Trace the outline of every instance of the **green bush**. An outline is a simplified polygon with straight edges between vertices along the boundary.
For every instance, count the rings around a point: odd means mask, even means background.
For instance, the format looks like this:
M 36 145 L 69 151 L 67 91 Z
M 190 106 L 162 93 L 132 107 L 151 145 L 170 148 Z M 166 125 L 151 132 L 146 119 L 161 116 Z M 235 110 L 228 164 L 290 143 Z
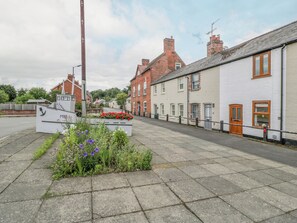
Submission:
M 56 179 L 67 176 L 81 176 L 104 173 L 123 171 L 146 170 L 151 169 L 151 165 L 152 153 L 148 150 L 140 150 L 129 143 L 129 140 L 126 134 L 123 130 L 119 129 L 113 132 L 109 131 L 107 127 L 103 124 L 100 124 L 94 127 L 90 126 L 86 121 L 80 121 L 76 125 L 72 125 L 65 131 L 65 135 L 58 150 L 56 159 L 52 167 L 53 167 L 54 178 Z

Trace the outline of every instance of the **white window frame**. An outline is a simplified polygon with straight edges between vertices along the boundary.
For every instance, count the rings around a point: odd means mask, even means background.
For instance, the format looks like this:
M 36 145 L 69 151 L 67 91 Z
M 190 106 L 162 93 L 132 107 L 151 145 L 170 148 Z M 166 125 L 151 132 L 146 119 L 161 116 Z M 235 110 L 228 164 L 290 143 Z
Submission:
M 160 109 L 161 115 L 164 115 L 165 113 L 164 104 L 162 102 L 160 105 Z
M 200 73 L 196 73 L 191 75 L 193 76 L 191 77 L 192 81 L 191 86 L 193 91 L 194 90 L 199 90 L 200 88 Z M 196 76 L 197 76 L 197 80 L 195 82 L 193 77 Z
M 179 103 L 178 106 L 178 112 L 179 116 L 183 117 L 184 115 L 184 104 L 183 103 Z M 182 105 L 182 110 L 181 108 Z
M 138 84 L 138 96 L 140 96 L 140 84 Z
M 184 78 L 178 78 L 178 91 L 184 91 Z
M 196 119 L 196 118 L 200 119 L 200 104 L 198 103 L 192 103 L 191 106 L 191 117 L 192 119 Z M 194 106 L 197 106 L 197 111 L 196 109 L 195 115 L 193 109 Z
M 145 82 L 143 84 L 143 95 L 146 95 L 147 86 L 146 79 Z
M 137 96 L 134 94 L 136 94 L 136 90 L 134 85 L 133 88 L 133 97 Z
M 173 116 L 175 116 L 175 105 L 176 104 L 172 103 L 170 105 L 170 114 Z
M 182 68 L 181 67 L 181 63 L 176 62 L 175 65 L 175 70 Z
M 157 85 L 154 85 L 153 91 L 154 95 L 157 95 Z
M 163 95 L 166 91 L 165 84 L 165 83 L 164 81 L 162 84 L 161 82 L 161 91 Z
M 146 112 L 147 112 L 147 102 L 145 100 L 143 103 L 143 111 Z

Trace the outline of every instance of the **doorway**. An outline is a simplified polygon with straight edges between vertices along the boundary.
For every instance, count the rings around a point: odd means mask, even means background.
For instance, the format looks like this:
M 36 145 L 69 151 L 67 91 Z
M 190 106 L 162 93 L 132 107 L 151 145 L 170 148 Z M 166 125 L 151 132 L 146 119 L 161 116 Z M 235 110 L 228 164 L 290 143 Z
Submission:
M 212 130 L 212 104 L 204 104 L 204 128 L 208 130 Z
M 231 134 L 242 135 L 242 126 L 243 122 L 242 118 L 243 114 L 243 108 L 242 104 L 232 104 L 230 105 L 229 106 L 229 121 L 230 125 L 229 132 Z

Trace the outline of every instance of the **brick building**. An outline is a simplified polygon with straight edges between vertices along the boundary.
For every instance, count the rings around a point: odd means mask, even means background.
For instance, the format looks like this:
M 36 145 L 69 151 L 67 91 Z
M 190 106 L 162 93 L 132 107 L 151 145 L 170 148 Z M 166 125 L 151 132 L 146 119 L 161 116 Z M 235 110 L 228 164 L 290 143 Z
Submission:
M 67 94 L 72 94 L 72 93 L 73 75 L 69 74 L 68 73 L 67 79 L 57 85 L 50 90 L 54 91 L 52 90 L 58 90 L 62 92 L 64 87 L 64 93 Z M 78 81 L 74 80 L 74 94 L 76 98 L 76 102 L 81 102 L 82 100 L 82 87 L 79 83 Z M 87 91 L 86 99 L 87 103 L 91 103 L 92 102 L 92 98 L 90 93 Z
M 131 81 L 131 110 L 133 114 L 137 115 L 146 116 L 150 116 L 151 110 L 151 86 L 150 86 L 152 82 L 169 73 L 186 65 L 183 61 L 175 51 L 175 42 L 173 38 L 165 38 L 163 42 L 164 46 L 164 52 L 150 62 L 148 59 L 142 59 L 142 63 L 137 66 L 135 75 Z

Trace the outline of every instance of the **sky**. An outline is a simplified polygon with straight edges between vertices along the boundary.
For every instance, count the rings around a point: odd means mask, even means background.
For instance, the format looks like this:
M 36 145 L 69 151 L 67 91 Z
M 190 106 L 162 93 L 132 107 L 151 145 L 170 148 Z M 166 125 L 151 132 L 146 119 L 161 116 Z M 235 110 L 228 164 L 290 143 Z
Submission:
M 152 60 L 163 52 L 163 38 L 174 36 L 175 42 L 175 50 L 187 65 L 206 56 L 206 45 L 210 36 L 205 34 L 211 29 L 211 23 L 216 21 L 214 34 L 220 34 L 225 46 L 231 47 L 252 38 L 297 20 L 297 0 L 279 0 L 169 0 L 85 0 L 86 57 L 87 90 L 106 89 L 113 87 L 123 88 L 129 85 L 130 81 L 135 74 L 137 64 L 141 63 L 142 57 Z M 68 73 L 72 73 L 72 67 L 81 64 L 80 25 L 80 0 L 0 0 L 0 84 L 12 84 L 17 89 L 21 88 L 42 87 L 49 90 L 66 78 Z M 75 68 L 75 79 L 81 79 L 81 68 Z

